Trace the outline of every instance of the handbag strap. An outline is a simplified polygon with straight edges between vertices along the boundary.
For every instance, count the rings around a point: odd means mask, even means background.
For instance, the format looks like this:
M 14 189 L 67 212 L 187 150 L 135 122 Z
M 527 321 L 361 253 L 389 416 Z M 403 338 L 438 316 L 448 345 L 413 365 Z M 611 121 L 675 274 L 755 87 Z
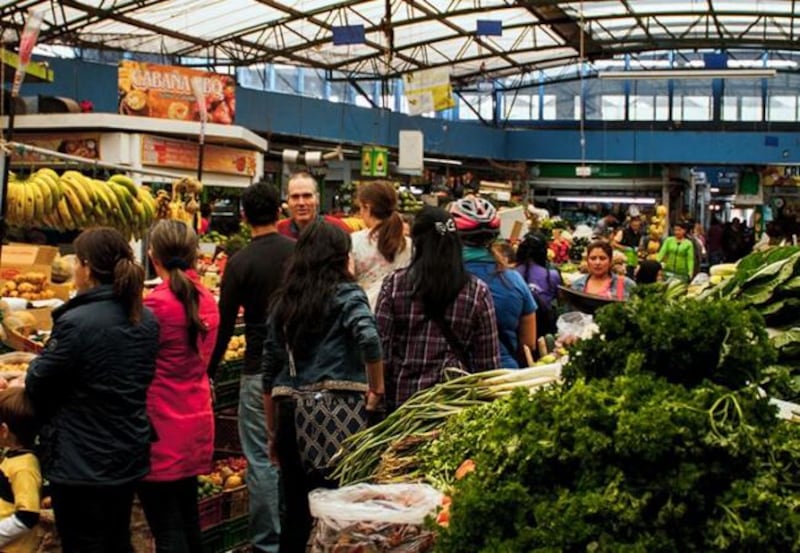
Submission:
M 469 369 L 471 365 L 466 350 L 460 340 L 456 336 L 451 327 L 443 318 L 435 318 L 433 320 L 437 325 L 453 351 L 466 370 Z
M 289 366 L 289 373 L 292 378 L 297 376 L 296 370 L 296 366 L 294 356 L 291 348 L 289 344 L 289 340 L 286 326 L 284 330 L 285 350 L 287 355 Z

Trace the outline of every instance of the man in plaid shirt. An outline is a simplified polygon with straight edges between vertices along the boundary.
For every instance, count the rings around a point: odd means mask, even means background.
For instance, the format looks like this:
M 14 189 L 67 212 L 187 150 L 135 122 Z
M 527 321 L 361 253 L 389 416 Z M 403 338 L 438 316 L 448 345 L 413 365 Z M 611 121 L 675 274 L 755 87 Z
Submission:
M 416 218 L 412 232 L 415 254 L 409 267 L 395 272 L 385 278 L 376 307 L 376 317 L 383 348 L 387 409 L 394 410 L 415 393 L 442 381 L 444 368 L 455 367 L 471 372 L 497 369 L 499 365 L 499 344 L 492 297 L 487 285 L 468 274 L 464 268 L 460 242 L 452 220 L 446 212 L 438 208 L 425 208 Z

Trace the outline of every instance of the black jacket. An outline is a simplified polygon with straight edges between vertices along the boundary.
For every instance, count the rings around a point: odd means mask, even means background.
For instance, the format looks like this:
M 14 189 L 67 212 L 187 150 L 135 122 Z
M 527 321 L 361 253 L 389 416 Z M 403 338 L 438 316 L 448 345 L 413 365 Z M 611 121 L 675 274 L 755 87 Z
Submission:
M 128 321 L 123 306 L 114 299 L 111 285 L 104 285 L 80 294 L 53 312 L 54 329 L 44 350 L 30 365 L 26 379 L 26 389 L 43 424 L 41 435 L 41 455 L 44 476 L 51 481 L 63 484 L 94 485 L 112 485 L 131 482 L 149 473 L 149 450 L 153 435 L 146 411 L 146 393 L 155 371 L 159 332 L 158 324 L 153 314 L 145 308 L 140 322 L 134 326 Z

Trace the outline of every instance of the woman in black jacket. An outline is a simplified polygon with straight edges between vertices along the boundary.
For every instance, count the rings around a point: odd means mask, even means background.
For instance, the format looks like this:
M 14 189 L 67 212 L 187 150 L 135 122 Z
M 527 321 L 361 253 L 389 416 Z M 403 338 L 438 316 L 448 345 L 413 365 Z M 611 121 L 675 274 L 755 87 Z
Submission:
M 84 231 L 74 242 L 76 257 L 74 279 L 78 295 L 52 313 L 54 324 L 51 337 L 41 355 L 32 361 L 26 377 L 26 390 L 43 424 L 41 435 L 43 474 L 50 481 L 56 523 L 65 553 L 130 553 L 131 549 L 129 526 L 135 483 L 149 472 L 149 446 L 154 437 L 146 413 L 146 391 L 154 375 L 159 333 L 154 315 L 142 305 L 143 269 L 134 259 L 130 246 L 117 230 L 99 227 Z

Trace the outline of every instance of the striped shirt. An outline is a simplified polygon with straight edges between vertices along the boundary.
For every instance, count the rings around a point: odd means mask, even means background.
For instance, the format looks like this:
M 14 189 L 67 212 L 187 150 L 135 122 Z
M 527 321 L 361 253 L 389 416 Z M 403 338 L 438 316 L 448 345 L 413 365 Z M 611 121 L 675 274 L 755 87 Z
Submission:
M 437 323 L 425 318 L 421 301 L 411 298 L 411 284 L 407 269 L 401 269 L 386 277 L 377 301 L 376 316 L 383 349 L 387 408 L 394 410 L 415 393 L 443 381 L 444 368 L 454 367 L 471 372 L 497 369 L 499 365 L 499 344 L 492 297 L 487 285 L 472 276 L 445 313 L 445 320 L 467 354 L 470 366 L 465 368 Z

